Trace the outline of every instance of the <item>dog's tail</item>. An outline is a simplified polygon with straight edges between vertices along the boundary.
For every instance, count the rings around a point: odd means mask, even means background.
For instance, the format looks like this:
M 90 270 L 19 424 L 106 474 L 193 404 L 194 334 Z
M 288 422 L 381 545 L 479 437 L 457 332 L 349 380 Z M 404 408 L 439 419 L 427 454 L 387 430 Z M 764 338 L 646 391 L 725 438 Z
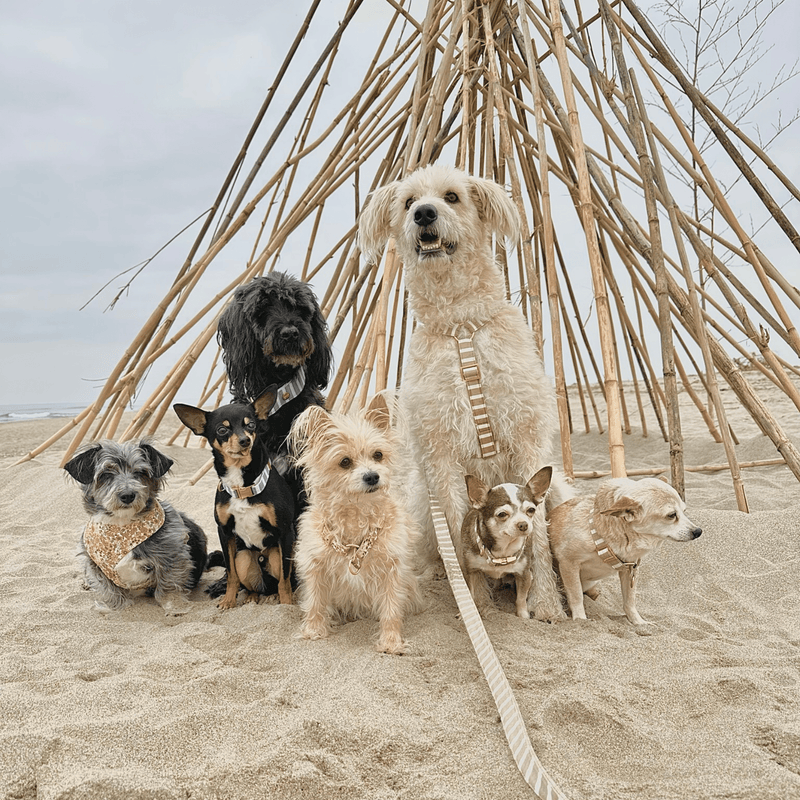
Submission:
M 205 570 L 209 570 L 215 567 L 225 567 L 224 556 L 221 550 L 215 550 L 208 554 L 205 565 Z

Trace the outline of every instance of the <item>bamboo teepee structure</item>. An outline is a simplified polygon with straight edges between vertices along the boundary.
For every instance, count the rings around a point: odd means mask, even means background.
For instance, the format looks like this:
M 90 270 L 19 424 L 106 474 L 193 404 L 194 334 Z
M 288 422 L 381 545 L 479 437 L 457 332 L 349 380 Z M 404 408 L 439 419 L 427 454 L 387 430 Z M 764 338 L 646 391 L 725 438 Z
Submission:
M 63 461 L 83 442 L 104 437 L 124 439 L 155 432 L 176 398 L 204 405 L 221 402 L 227 384 L 215 338 L 217 317 L 236 286 L 277 266 L 315 284 L 339 359 L 328 402 L 343 410 L 362 404 L 372 392 L 402 382 L 404 350 L 413 325 L 403 290 L 403 269 L 390 247 L 380 263 L 365 263 L 358 249 L 355 221 L 369 191 L 429 162 L 443 161 L 506 184 L 524 219 L 522 244 L 511 254 L 497 247 L 510 301 L 519 303 L 556 379 L 564 470 L 573 473 L 567 391 L 578 393 L 587 432 L 593 422 L 608 435 L 611 472 L 626 472 L 622 431 L 631 427 L 620 377 L 632 378 L 640 417 L 649 401 L 670 447 L 672 484 L 682 492 L 684 468 L 677 384 L 689 393 L 715 441 L 724 443 L 739 509 L 748 509 L 742 477 L 719 393 L 720 380 L 727 383 L 799 481 L 800 454 L 739 367 L 745 363 L 781 387 L 800 412 L 800 394 L 793 379 L 800 371 L 772 349 L 771 340 L 800 357 L 800 336 L 794 324 L 800 302 L 799 292 L 748 235 L 671 99 L 678 86 L 719 146 L 792 246 L 800 251 L 800 236 L 772 194 L 800 200 L 797 188 L 687 77 L 635 0 L 569 0 L 428 0 L 423 15 L 412 14 L 408 0 L 385 0 L 386 28 L 364 36 L 367 5 L 363 0 L 340 0 L 342 18 L 318 57 L 310 59 L 302 43 L 322 4 L 314 0 L 176 278 L 112 371 L 94 403 L 23 460 L 34 457 L 64 435 L 75 432 Z M 218 267 L 223 249 L 250 234 L 250 256 L 237 275 Z M 686 186 L 704 196 L 719 224 L 712 229 L 686 209 Z M 201 397 L 178 396 L 191 369 L 208 370 Z M 347 54 L 353 91 L 330 88 L 343 52 Z M 144 378 L 155 363 L 172 363 L 163 380 L 145 395 Z M 580 294 L 590 286 L 595 315 L 587 322 L 580 310 Z M 124 430 L 120 418 L 135 396 L 144 402 Z M 287 75 L 297 75 L 294 95 L 282 106 Z M 693 389 L 688 373 L 699 375 L 708 404 Z M 363 72 L 353 75 L 352 61 L 359 59 Z M 207 294 L 197 306 L 198 284 Z

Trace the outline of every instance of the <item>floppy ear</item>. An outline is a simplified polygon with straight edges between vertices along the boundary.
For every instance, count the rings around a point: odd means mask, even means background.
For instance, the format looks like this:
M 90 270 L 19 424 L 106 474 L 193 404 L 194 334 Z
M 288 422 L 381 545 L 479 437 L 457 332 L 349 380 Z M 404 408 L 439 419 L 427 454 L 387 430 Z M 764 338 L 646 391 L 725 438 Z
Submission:
M 465 476 L 468 497 L 473 508 L 481 508 L 485 503 L 488 496 L 488 488 L 480 479 L 475 476 L 469 474 Z
M 552 466 L 546 466 L 541 469 L 528 481 L 527 485 L 534 496 L 534 501 L 537 505 L 542 502 L 550 486 L 553 471 Z
M 389 430 L 391 426 L 390 412 L 384 395 L 379 393 L 374 396 L 368 405 L 365 416 L 368 422 L 382 430 Z
M 206 424 L 207 417 L 206 412 L 199 408 L 184 404 L 174 404 L 173 409 L 182 423 L 198 436 L 203 436 Z
M 258 288 L 248 284 L 238 289 L 234 296 L 222 313 L 218 321 L 217 340 L 223 351 L 223 360 L 227 372 L 232 394 L 237 401 L 247 401 L 250 390 L 250 376 L 254 370 L 253 366 L 259 357 L 261 344 L 253 334 L 251 324 L 244 311 L 244 299 L 253 291 L 258 292 Z
M 509 240 L 513 248 L 520 237 L 520 221 L 518 212 L 516 207 L 503 188 L 495 182 L 476 177 L 469 176 L 467 180 L 472 198 L 477 207 L 480 218 L 487 223 L 496 234 Z
M 326 388 L 329 382 L 333 364 L 332 351 L 328 336 L 328 326 L 319 306 L 316 298 L 310 288 L 307 288 L 313 312 L 311 321 L 312 337 L 314 349 L 307 363 L 307 378 L 312 385 L 318 388 Z
M 271 388 L 267 388 L 254 402 L 253 405 L 258 419 L 263 421 L 267 418 L 277 398 L 277 391 Z
M 93 482 L 96 459 L 101 449 L 101 444 L 94 444 L 75 455 L 64 467 L 68 474 L 81 484 L 89 484 Z
M 358 239 L 358 246 L 369 262 L 378 259 L 387 241 L 391 235 L 391 217 L 396 198 L 397 183 L 395 182 L 375 190 L 369 195 L 359 218 Z
M 145 454 L 148 461 L 151 465 L 154 477 L 159 478 L 163 477 L 169 470 L 173 464 L 173 460 L 161 453 L 149 444 L 145 442 L 141 442 L 140 447 Z
M 637 501 L 627 496 L 623 496 L 615 501 L 614 505 L 608 509 L 601 511 L 602 515 L 614 516 L 622 519 L 628 522 L 632 522 L 639 518 L 641 514 L 642 508 L 641 504 Z

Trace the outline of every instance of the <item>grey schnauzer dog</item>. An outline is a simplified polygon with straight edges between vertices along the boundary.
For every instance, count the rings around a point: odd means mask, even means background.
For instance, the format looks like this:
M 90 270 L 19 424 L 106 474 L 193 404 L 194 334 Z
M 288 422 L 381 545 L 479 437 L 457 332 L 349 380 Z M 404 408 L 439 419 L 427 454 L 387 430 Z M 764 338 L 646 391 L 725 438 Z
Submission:
M 90 518 L 81 535 L 77 555 L 83 565 L 85 584 L 99 594 L 95 607 L 102 612 L 119 610 L 133 603 L 136 595 L 151 594 L 168 615 L 179 615 L 188 612 L 188 594 L 197 584 L 205 567 L 207 552 L 206 534 L 194 521 L 157 497 L 174 462 L 143 440 L 118 443 L 106 441 L 89 445 L 79 451 L 65 466 L 65 470 L 82 486 L 84 507 Z

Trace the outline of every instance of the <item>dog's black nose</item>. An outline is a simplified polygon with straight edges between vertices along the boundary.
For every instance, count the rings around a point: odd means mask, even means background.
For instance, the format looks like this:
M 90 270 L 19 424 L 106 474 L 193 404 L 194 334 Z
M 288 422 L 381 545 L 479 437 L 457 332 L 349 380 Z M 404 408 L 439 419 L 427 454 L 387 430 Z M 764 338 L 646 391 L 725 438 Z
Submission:
M 433 224 L 438 218 L 438 214 L 434 206 L 426 204 L 418 207 L 415 211 L 414 216 L 414 220 L 417 225 L 424 227 Z
M 365 483 L 370 486 L 376 486 L 380 479 L 379 473 L 372 471 L 363 474 L 362 478 Z
M 700 537 L 702 533 L 702 529 L 700 527 L 696 527 L 691 531 L 692 539 L 695 539 L 699 537 Z
M 133 492 L 126 492 L 118 494 L 118 498 L 123 505 L 128 505 L 134 501 L 137 495 Z
M 240 436 L 238 439 L 239 444 L 242 449 L 246 449 L 250 446 L 251 442 L 250 438 L 247 436 Z
M 281 328 L 279 332 L 280 338 L 287 341 L 297 340 L 299 336 L 299 332 L 297 328 L 293 325 L 288 325 Z
M 528 527 L 528 522 L 524 520 L 517 523 L 517 527 L 519 531 L 523 532 L 527 531 Z

